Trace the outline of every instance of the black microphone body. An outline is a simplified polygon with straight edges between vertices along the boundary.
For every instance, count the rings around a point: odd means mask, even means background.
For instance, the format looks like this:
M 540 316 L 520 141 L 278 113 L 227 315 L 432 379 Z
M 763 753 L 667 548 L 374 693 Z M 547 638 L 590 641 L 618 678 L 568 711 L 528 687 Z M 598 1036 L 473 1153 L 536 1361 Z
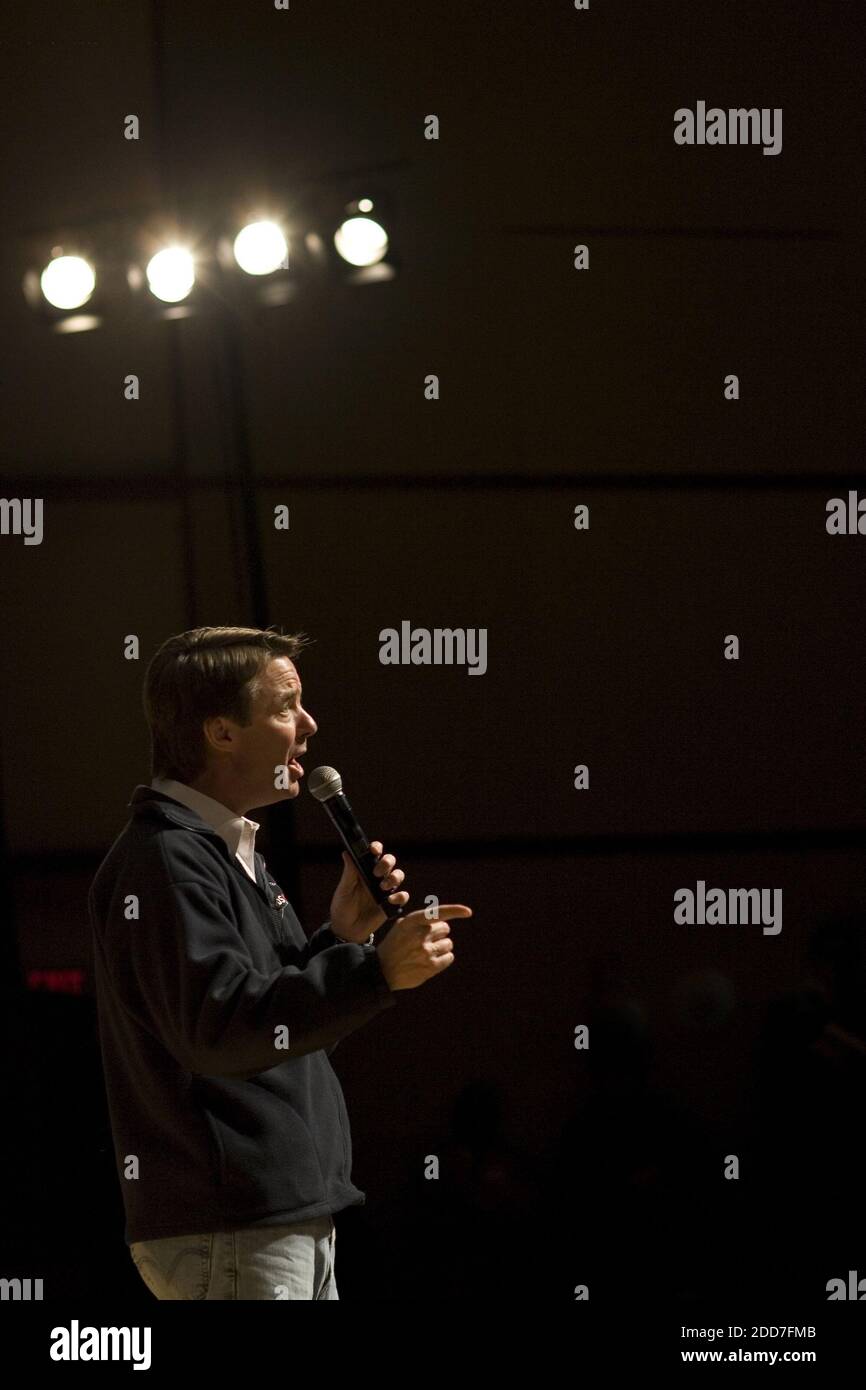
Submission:
M 372 851 L 369 840 L 356 818 L 348 799 L 341 789 L 325 796 L 319 791 L 312 791 L 323 806 L 336 829 L 374 900 L 390 921 L 403 916 L 404 908 L 388 902 L 388 895 L 401 889 L 382 890 L 381 880 L 373 873 L 373 867 L 378 861 L 378 856 Z

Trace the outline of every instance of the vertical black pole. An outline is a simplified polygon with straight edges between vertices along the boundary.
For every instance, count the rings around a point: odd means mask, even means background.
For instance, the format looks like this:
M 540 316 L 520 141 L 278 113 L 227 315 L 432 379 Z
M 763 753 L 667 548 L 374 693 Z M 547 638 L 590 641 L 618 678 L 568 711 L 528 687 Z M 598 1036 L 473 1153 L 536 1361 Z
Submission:
M 188 463 L 188 439 L 183 367 L 181 348 L 182 320 L 169 319 L 165 325 L 169 341 L 171 387 L 172 391 L 173 451 L 174 470 L 178 485 L 183 558 L 184 604 L 189 628 L 197 626 L 200 621 L 195 572 L 194 532 Z M 168 88 L 166 72 L 165 13 L 164 0 L 152 0 L 151 6 L 154 97 L 155 103 L 156 141 L 160 194 L 164 206 L 177 222 L 179 214 L 177 190 L 173 167 L 168 156 Z
M 231 305 L 231 286 L 225 286 L 216 309 L 220 319 L 227 379 L 226 405 L 230 415 L 228 426 L 231 435 L 237 496 L 240 509 L 244 554 L 239 559 L 245 569 L 253 625 L 264 628 L 271 622 L 259 527 L 253 457 L 250 443 L 240 320 Z M 272 872 L 281 884 L 298 915 L 302 915 L 294 809 L 289 803 L 265 809 L 265 837 L 267 862 Z

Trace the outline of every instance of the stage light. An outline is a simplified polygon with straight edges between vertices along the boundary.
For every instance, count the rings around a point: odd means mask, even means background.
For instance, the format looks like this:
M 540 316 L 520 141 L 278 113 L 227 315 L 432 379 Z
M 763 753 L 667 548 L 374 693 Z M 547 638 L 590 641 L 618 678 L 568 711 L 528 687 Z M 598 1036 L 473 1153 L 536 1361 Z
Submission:
M 68 310 L 80 307 L 90 299 L 95 286 L 95 274 L 91 265 L 81 257 L 61 255 L 51 260 L 40 276 L 40 287 L 45 298 L 55 309 Z
M 387 253 L 389 242 L 387 234 L 381 225 L 369 217 L 359 216 L 349 218 L 341 224 L 334 236 L 334 243 L 339 254 L 345 261 L 354 266 L 370 266 L 382 260 Z
M 168 303 L 177 303 L 188 296 L 195 282 L 195 271 L 193 258 L 188 250 L 177 246 L 165 248 L 154 255 L 148 263 L 146 269 L 146 274 L 150 290 L 156 298 Z
M 276 223 L 267 220 L 251 223 L 243 228 L 234 241 L 234 257 L 241 269 L 252 275 L 268 275 L 281 268 L 287 268 L 288 248 L 284 234 Z

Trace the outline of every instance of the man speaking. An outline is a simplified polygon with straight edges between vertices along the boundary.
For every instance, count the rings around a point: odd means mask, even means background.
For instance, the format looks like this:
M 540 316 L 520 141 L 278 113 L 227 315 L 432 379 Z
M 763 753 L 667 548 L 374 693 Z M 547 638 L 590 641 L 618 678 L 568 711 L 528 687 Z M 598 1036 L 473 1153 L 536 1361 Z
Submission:
M 297 797 L 304 772 L 299 762 L 318 726 L 303 706 L 301 681 L 294 662 L 305 644 L 303 636 L 239 627 L 201 627 L 168 639 L 150 662 L 145 678 L 144 707 L 152 742 L 152 783 L 134 788 L 130 819 L 100 866 L 89 893 L 100 1038 L 116 1160 L 126 1212 L 125 1242 L 146 1286 L 160 1299 L 336 1299 L 334 1212 L 366 1200 L 351 1179 L 352 1145 L 343 1092 L 328 1057 L 339 1041 L 393 1005 L 398 991 L 419 986 L 454 963 L 448 920 L 472 916 L 466 905 L 443 905 L 432 922 L 423 909 L 399 918 L 378 947 L 373 936 L 386 920 L 347 853 L 327 921 L 309 939 L 255 846 L 256 824 L 249 810 Z M 382 893 L 395 908 L 409 901 L 395 857 L 372 842 Z

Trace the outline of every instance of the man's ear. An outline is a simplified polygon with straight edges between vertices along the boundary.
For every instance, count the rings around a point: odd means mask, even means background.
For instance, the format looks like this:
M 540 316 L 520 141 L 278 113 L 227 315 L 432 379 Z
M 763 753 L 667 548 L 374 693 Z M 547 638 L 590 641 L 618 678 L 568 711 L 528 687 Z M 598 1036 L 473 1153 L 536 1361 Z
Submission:
M 232 722 L 223 716 L 212 716 L 203 722 L 202 729 L 205 745 L 217 752 L 224 752 L 228 750 L 234 741 Z

